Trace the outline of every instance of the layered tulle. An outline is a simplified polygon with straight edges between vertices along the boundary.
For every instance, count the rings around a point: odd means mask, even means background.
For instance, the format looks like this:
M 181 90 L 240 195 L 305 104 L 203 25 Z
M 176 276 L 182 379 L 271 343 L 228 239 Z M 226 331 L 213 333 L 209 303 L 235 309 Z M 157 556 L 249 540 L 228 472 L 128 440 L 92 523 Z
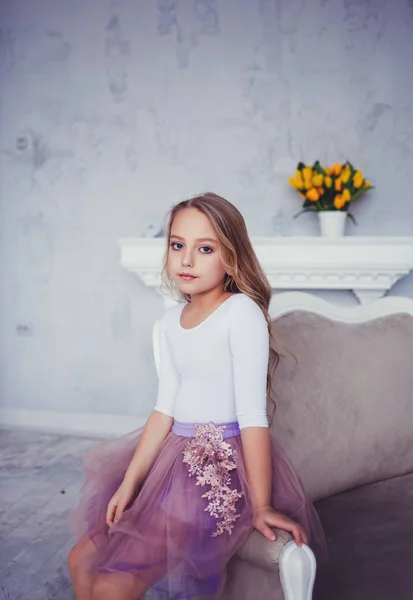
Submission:
M 98 444 L 87 453 L 84 460 L 85 480 L 78 505 L 72 512 L 69 519 L 69 528 L 76 541 L 88 536 L 97 548 L 97 573 L 133 574 L 155 589 L 166 593 L 167 598 L 175 600 L 218 593 L 225 580 L 226 565 L 234 553 L 242 546 L 253 529 L 251 501 L 243 458 L 240 435 L 224 439 L 228 446 L 223 461 L 229 458 L 236 468 L 225 466 L 226 488 L 222 494 L 220 484 L 215 486 L 215 490 L 193 471 L 191 476 L 191 461 L 195 454 L 188 444 L 194 439 L 170 433 L 162 445 L 146 478 L 124 513 L 120 522 L 108 528 L 106 524 L 106 514 L 108 502 L 121 483 L 135 449 L 143 427 L 124 436 Z M 310 544 L 319 562 L 325 562 L 327 555 L 324 533 L 315 509 L 307 496 L 295 471 L 282 449 L 271 435 L 271 449 L 273 470 L 272 485 L 272 506 L 302 524 L 310 536 Z M 219 495 L 221 500 L 214 504 Z

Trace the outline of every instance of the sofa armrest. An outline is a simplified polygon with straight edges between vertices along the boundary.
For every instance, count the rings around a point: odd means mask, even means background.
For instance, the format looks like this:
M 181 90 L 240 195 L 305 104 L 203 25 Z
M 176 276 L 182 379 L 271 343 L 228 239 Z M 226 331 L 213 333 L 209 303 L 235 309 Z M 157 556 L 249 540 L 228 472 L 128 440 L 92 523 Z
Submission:
M 290 533 L 274 528 L 273 529 L 278 537 L 274 542 L 270 542 L 260 533 L 256 529 L 252 532 L 243 546 L 236 554 L 240 558 L 255 567 L 261 568 L 268 573 L 276 575 L 280 582 L 285 600 L 308 600 L 312 595 L 316 571 L 316 562 L 312 550 L 305 544 L 301 547 L 297 546 Z
M 267 540 L 260 532 L 254 529 L 242 547 L 237 551 L 237 555 L 244 560 L 264 569 L 272 571 L 278 568 L 279 557 L 286 543 L 293 539 L 292 535 L 289 532 L 275 528 L 273 529 L 278 539 L 272 542 Z

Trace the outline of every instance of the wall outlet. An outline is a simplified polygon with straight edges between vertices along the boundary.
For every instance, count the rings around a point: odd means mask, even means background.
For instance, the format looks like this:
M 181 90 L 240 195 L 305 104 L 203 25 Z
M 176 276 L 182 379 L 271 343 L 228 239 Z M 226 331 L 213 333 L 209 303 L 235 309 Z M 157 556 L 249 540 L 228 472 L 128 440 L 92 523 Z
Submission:
M 24 324 L 18 324 L 16 327 L 17 334 L 20 336 L 32 336 L 33 334 L 33 329 L 32 325 Z

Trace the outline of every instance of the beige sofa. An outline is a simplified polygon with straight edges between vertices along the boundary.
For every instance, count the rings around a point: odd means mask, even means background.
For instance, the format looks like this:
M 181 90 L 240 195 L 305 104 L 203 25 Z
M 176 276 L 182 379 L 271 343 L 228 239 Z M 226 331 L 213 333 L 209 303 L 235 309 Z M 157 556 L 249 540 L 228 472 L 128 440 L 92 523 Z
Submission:
M 318 511 L 325 529 L 330 553 L 330 563 L 317 571 L 313 600 L 407 600 L 413 598 L 413 299 L 388 297 L 364 305 L 347 308 L 336 307 L 305 292 L 287 292 L 276 295 L 271 310 L 276 336 L 298 358 L 298 364 L 279 343 L 274 346 L 283 355 L 274 376 L 273 385 L 278 407 L 273 432 L 296 468 Z M 229 566 L 225 600 L 284 600 L 285 596 L 280 583 L 278 561 L 283 541 L 291 538 L 285 532 L 279 545 L 271 545 L 258 535 L 249 540 L 239 556 L 235 556 Z M 311 591 L 302 591 L 302 598 L 311 599 Z
M 272 428 L 274 435 L 289 457 L 315 504 L 325 529 L 330 555 L 330 563 L 317 571 L 314 588 L 306 573 L 307 565 L 301 554 L 288 561 L 282 559 L 287 544 L 296 546 L 287 532 L 278 531 L 278 542 L 267 542 L 259 532 L 253 532 L 244 547 L 229 563 L 226 584 L 221 600 L 405 600 L 413 598 L 413 299 L 388 297 L 360 306 L 345 308 L 333 305 L 305 292 L 285 292 L 274 295 L 271 310 L 277 342 L 274 347 L 282 355 L 272 381 L 277 404 L 276 418 Z M 288 591 L 280 574 L 280 563 L 293 584 Z M 295 354 L 299 364 L 287 353 L 285 346 Z M 154 328 L 155 358 L 157 332 Z

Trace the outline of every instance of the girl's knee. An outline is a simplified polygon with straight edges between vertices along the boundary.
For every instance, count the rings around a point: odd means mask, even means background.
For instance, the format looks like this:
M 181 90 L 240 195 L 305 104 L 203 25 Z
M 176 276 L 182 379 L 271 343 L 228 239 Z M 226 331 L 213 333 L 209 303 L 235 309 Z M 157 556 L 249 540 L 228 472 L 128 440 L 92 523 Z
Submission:
M 71 574 L 75 573 L 80 569 L 86 569 L 92 565 L 94 556 L 96 555 L 96 549 L 93 543 L 89 539 L 85 539 L 76 543 L 71 549 L 68 554 L 67 562 L 69 571 Z
M 91 600 L 139 600 L 149 588 L 150 586 L 135 577 L 110 574 L 112 575 L 100 574 L 94 580 L 91 587 Z
M 115 585 L 114 587 L 113 581 L 104 575 L 101 575 L 96 578 L 92 584 L 91 589 L 91 600 L 116 600 L 122 597 L 122 592 L 119 586 L 117 590 Z M 125 595 L 124 598 L 129 600 L 129 597 Z
M 80 563 L 80 558 L 81 554 L 79 549 L 78 544 L 74 545 L 69 552 L 67 559 L 67 563 L 69 572 L 72 574 L 77 570 L 78 566 Z

